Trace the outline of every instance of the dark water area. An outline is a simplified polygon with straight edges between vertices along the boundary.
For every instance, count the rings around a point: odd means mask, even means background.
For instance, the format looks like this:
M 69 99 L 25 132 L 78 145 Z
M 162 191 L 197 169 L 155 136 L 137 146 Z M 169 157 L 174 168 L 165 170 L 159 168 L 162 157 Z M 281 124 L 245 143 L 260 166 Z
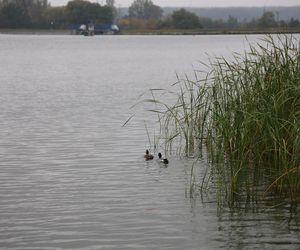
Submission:
M 130 107 L 138 101 L 141 94 L 151 88 L 167 88 L 176 81 L 176 74 L 190 74 L 195 69 L 201 69 L 200 61 L 208 61 L 208 54 L 228 56 L 234 51 L 242 52 L 248 45 L 244 36 L 102 36 L 95 37 L 19 35 L 0 35 L 0 239 L 0 249 L 182 249 L 300 249 L 300 213 L 290 213 L 289 207 L 272 207 L 262 204 L 256 209 L 230 211 L 226 209 L 219 212 L 213 190 L 201 197 L 189 198 L 189 187 L 192 159 L 171 157 L 168 167 L 154 160 L 145 162 L 143 157 L 145 149 L 150 147 L 145 129 L 145 120 L 152 136 L 152 126 L 156 118 L 138 107 L 134 112 Z M 203 173 L 205 162 L 199 162 L 199 178 Z M 248 36 L 249 41 L 254 42 L 259 40 L 262 36 Z M 121 126 L 135 112 L 135 117 L 125 126 Z

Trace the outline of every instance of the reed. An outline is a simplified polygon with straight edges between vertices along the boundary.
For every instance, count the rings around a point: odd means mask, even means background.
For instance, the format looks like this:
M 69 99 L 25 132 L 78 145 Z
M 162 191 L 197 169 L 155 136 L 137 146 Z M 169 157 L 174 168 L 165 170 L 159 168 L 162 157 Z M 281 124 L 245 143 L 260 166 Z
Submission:
M 292 36 L 266 36 L 262 42 L 254 46 L 250 45 L 249 51 L 242 55 L 235 55 L 230 61 L 220 57 L 211 63 L 209 72 L 199 79 L 197 72 L 193 80 L 187 77 L 178 80 L 174 87 L 179 88 L 174 92 L 168 92 L 174 94 L 176 102 L 172 105 L 164 103 L 153 97 L 149 102 L 154 102 L 156 106 L 152 111 L 159 113 L 160 135 L 168 149 L 187 156 L 198 157 L 206 156 L 213 173 L 221 202 L 233 206 L 240 200 L 245 200 L 255 202 L 261 195 L 265 196 L 270 193 L 289 198 L 292 204 L 299 200 L 300 180 L 300 55 L 299 44 L 296 38 Z M 263 186 L 264 192 L 258 192 L 259 188 Z

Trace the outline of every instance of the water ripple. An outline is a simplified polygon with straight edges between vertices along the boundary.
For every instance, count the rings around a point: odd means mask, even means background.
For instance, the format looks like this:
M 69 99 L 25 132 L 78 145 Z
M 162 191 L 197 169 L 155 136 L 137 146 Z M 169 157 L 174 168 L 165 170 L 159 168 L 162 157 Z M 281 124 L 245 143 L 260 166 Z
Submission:
M 289 212 L 274 210 L 260 214 L 232 215 L 228 210 L 218 216 L 216 202 L 213 197 L 203 201 L 190 199 L 187 195 L 191 162 L 186 159 L 170 158 L 169 167 L 163 166 L 156 161 L 145 162 L 142 155 L 149 145 L 144 120 L 153 124 L 153 117 L 141 111 L 125 128 L 121 127 L 130 115 L 130 106 L 136 102 L 139 95 L 151 87 L 165 88 L 176 79 L 174 70 L 189 69 L 192 62 L 201 59 L 206 52 L 224 51 L 224 47 L 243 49 L 244 36 L 225 36 L 220 40 L 209 37 L 170 37 L 110 36 L 87 39 L 76 36 L 18 36 L 0 35 L 0 71 L 1 79 L 0 106 L 0 248 L 21 250 L 48 249 L 123 249 L 300 249 L 299 216 L 289 222 Z M 199 165 L 200 175 L 204 165 Z

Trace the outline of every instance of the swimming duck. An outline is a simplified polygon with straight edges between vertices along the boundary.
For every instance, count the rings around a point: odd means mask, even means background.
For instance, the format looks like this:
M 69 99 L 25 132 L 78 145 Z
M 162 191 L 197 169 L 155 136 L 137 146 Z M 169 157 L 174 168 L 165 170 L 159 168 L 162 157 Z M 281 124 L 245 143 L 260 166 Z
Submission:
M 158 153 L 158 155 L 160 162 L 165 163 L 163 164 L 168 164 L 169 163 L 168 159 L 164 158 L 162 158 L 162 154 L 160 153 Z
M 146 155 L 145 153 L 144 157 L 146 161 L 151 160 L 155 157 L 149 153 L 149 150 L 146 150 Z

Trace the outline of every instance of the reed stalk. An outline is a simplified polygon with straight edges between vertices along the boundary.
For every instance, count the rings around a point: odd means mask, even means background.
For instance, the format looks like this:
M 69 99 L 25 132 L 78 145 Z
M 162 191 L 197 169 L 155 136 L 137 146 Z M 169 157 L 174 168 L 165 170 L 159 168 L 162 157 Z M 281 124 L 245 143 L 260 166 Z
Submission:
M 292 203 L 299 201 L 300 181 L 300 55 L 299 43 L 294 36 L 267 36 L 260 44 L 250 45 L 249 51 L 242 55 L 235 54 L 233 59 L 220 58 L 211 63 L 209 72 L 201 78 L 197 74 L 194 80 L 187 78 L 181 79 L 173 86 L 179 88 L 174 92 L 168 92 L 174 95 L 176 102 L 172 105 L 160 102 L 156 97 L 145 101 L 155 103 L 155 109 L 150 110 L 159 114 L 160 132 L 159 138 L 163 138 L 167 149 L 182 154 L 186 156 L 199 157 L 206 156 L 217 183 L 218 195 L 223 203 L 233 206 L 241 199 L 255 201 L 258 195 L 266 195 L 270 193 L 289 198 Z M 266 191 L 262 194 L 257 192 L 259 186 L 263 186 Z

